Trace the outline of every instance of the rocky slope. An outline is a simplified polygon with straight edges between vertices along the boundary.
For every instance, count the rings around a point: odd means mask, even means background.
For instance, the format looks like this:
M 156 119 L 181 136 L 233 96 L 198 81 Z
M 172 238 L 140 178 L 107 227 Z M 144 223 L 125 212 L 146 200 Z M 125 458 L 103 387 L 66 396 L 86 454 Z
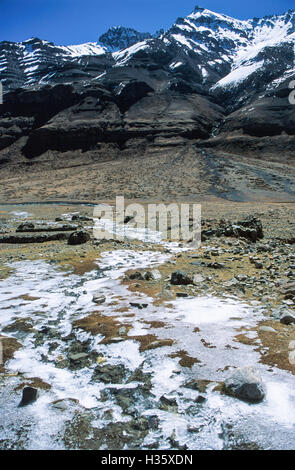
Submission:
M 197 7 L 189 16 L 178 19 L 168 31 L 154 34 L 141 33 L 129 28 L 112 28 L 96 42 L 75 46 L 60 46 L 34 38 L 20 43 L 0 42 L 0 76 L 4 89 L 4 103 L 0 108 L 0 164 L 4 184 L 19 173 L 30 181 L 32 170 L 41 179 L 45 167 L 48 172 L 80 165 L 82 173 L 89 164 L 96 164 L 91 169 L 99 179 L 102 170 L 106 177 L 107 162 L 117 161 L 120 169 L 119 174 L 112 174 L 110 183 L 117 191 L 127 156 L 128 164 L 140 161 L 133 170 L 141 172 L 142 165 L 152 181 L 151 158 L 155 158 L 161 169 L 164 157 L 170 163 L 163 168 L 169 172 L 175 158 L 181 167 L 176 169 L 185 175 L 190 170 L 192 158 L 198 167 L 189 186 L 181 185 L 179 196 L 189 193 L 242 199 L 247 198 L 247 186 L 254 169 L 254 180 L 260 179 L 250 198 L 272 197 L 289 201 L 295 197 L 294 184 L 295 117 L 294 108 L 289 102 L 290 84 L 295 78 L 295 11 L 289 11 L 283 15 L 241 21 Z M 149 182 L 149 193 L 162 197 L 169 196 L 167 191 L 157 192 L 159 182 Z M 132 196 L 143 195 L 138 183 Z M 88 187 L 91 198 L 96 195 Z

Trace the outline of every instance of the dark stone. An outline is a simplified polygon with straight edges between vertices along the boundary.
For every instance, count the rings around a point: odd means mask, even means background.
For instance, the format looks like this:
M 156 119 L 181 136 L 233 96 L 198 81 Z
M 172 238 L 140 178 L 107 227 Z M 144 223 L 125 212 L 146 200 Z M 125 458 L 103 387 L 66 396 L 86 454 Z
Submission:
M 222 263 L 216 262 L 212 262 L 214 263 L 209 263 L 206 265 L 210 268 L 215 269 L 221 269 L 225 268 L 225 265 Z
M 138 280 L 142 281 L 146 279 L 145 278 L 143 274 L 139 271 L 135 271 L 137 272 L 132 273 L 127 277 L 131 280 Z
M 172 285 L 186 285 L 193 284 L 193 280 L 185 273 L 184 272 L 179 270 L 172 273 L 170 282 L 171 282 Z
M 131 306 L 139 309 L 143 309 L 148 307 L 148 304 L 135 302 L 130 302 L 130 304 Z
M 199 395 L 196 400 L 196 403 L 202 404 L 203 403 L 207 400 L 206 399 L 204 396 L 200 395 Z
M 135 218 L 132 216 L 126 216 L 124 219 L 124 224 L 127 224 Z
M 258 384 L 254 383 L 245 383 L 236 389 L 236 395 L 241 399 L 248 402 L 260 402 L 264 397 L 264 391 L 262 387 Z
M 83 231 L 79 231 L 71 234 L 68 240 L 68 244 L 71 245 L 79 245 L 84 244 L 90 240 L 90 236 L 88 232 Z
M 38 390 L 32 387 L 25 387 L 23 390 L 22 399 L 18 406 L 21 407 L 27 406 L 37 400 L 38 394 Z
M 35 227 L 33 223 L 32 223 L 26 222 L 28 223 L 23 223 L 21 224 L 17 227 L 16 232 L 22 232 L 31 231 Z
M 260 375 L 258 371 L 252 366 L 247 366 L 237 369 L 225 382 L 223 388 L 226 394 L 237 398 L 244 401 L 251 403 L 257 403 L 263 400 L 265 396 L 265 389 Z
M 93 380 L 98 381 L 105 383 L 113 383 L 115 384 L 122 383 L 126 375 L 126 370 L 124 366 L 122 365 L 113 365 L 107 364 L 105 365 L 98 365 L 94 370 L 93 376 Z
M 285 325 L 287 325 L 294 324 L 295 322 L 295 317 L 293 315 L 289 314 L 285 314 L 280 320 L 281 323 Z
M 6 235 L 0 237 L 0 243 L 16 244 L 39 243 L 44 243 L 50 241 L 57 241 L 66 240 L 69 238 L 69 234 L 65 232 L 56 232 L 58 233 L 50 234 L 44 233 L 40 234 L 24 235 Z
M 34 226 L 33 224 L 24 224 L 24 226 L 20 225 L 17 229 L 16 232 L 32 232 L 36 233 L 43 232 L 55 232 L 72 231 L 77 229 L 77 226 L 68 224 L 58 225 L 53 226 L 51 225 L 45 225 Z M 27 226 L 32 225 L 32 227 Z
M 177 407 L 177 400 L 174 398 L 170 398 L 164 395 L 160 397 L 160 402 L 165 406 L 170 406 Z

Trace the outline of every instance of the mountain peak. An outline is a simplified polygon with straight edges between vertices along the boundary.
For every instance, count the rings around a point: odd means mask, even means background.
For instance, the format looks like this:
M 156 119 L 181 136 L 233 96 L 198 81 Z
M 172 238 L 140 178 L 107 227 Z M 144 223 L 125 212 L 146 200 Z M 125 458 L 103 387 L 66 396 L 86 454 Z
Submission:
M 113 26 L 108 29 L 108 31 L 99 37 L 99 43 L 105 47 L 111 52 L 119 51 L 120 50 L 125 49 L 137 43 L 153 37 L 150 33 L 146 32 L 139 32 L 132 28 L 120 26 Z

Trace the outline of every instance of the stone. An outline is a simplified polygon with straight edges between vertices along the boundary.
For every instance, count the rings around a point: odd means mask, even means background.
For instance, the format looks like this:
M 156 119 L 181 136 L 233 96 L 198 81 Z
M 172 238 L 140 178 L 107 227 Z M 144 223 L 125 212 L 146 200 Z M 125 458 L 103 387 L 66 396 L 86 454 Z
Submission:
M 64 411 L 74 406 L 75 407 L 77 407 L 79 405 L 79 401 L 76 399 L 71 398 L 68 398 L 64 399 L 60 399 L 53 402 L 51 404 L 52 407 L 59 410 Z
M 165 395 L 162 395 L 160 398 L 160 402 L 165 406 L 170 406 L 177 407 L 177 401 L 176 399 L 171 397 L 171 398 Z
M 69 358 L 70 360 L 75 362 L 78 361 L 85 359 L 88 357 L 88 354 L 81 352 L 82 353 L 72 354 L 74 353 L 70 354 L 69 353 Z
M 260 402 L 264 399 L 265 395 L 265 388 L 260 375 L 258 371 L 252 366 L 246 366 L 236 370 L 224 383 L 224 391 L 227 395 L 232 396 L 244 401 L 251 403 L 256 403 Z
M 28 231 L 33 230 L 35 226 L 34 225 L 33 223 L 26 222 L 21 224 L 17 227 L 16 232 L 24 232 Z
M 193 284 L 193 280 L 185 273 L 182 271 L 179 270 L 172 273 L 170 281 L 172 285 L 186 285 Z
M 263 264 L 260 262 L 256 261 L 255 264 L 255 268 L 258 269 L 262 269 L 263 268 Z
M 212 262 L 214 263 L 209 263 L 206 265 L 210 268 L 215 269 L 221 269 L 225 268 L 225 265 L 222 263 L 216 262 Z
M 285 314 L 281 317 L 280 321 L 282 324 L 287 325 L 294 324 L 295 322 L 295 317 L 293 315 L 289 314 Z
M 259 331 L 266 332 L 276 333 L 276 332 L 272 327 L 266 326 L 261 326 L 259 329 Z
M 136 272 L 129 274 L 128 277 L 130 280 L 138 280 L 142 281 L 146 279 L 145 278 L 143 274 L 139 271 L 136 271 Z
M 79 232 L 74 232 L 69 236 L 68 240 L 68 244 L 71 245 L 77 245 L 84 244 L 88 241 L 90 240 L 90 236 L 88 232 L 82 231 L 77 231 Z
M 106 301 L 106 299 L 105 295 L 101 294 L 101 292 L 98 292 L 93 294 L 93 302 L 99 305 L 102 304 Z
M 154 270 L 148 271 L 145 273 L 144 274 L 144 279 L 147 280 L 152 280 L 156 281 L 161 279 L 162 277 L 162 276 L 159 270 L 155 269 Z
M 36 401 L 38 396 L 38 390 L 32 387 L 25 387 L 23 390 L 22 399 L 18 406 L 21 407 L 27 406 L 28 405 Z
M 130 306 L 140 309 L 143 309 L 148 307 L 148 304 L 144 303 L 134 302 L 130 302 Z
M 205 281 L 205 279 L 202 275 L 198 274 L 197 274 L 193 276 L 193 284 L 196 285 Z
M 111 383 L 118 384 L 122 383 L 126 375 L 126 370 L 124 366 L 120 364 L 118 365 L 113 365 L 109 364 L 103 365 L 99 364 L 94 370 L 93 375 L 93 380 L 105 383 Z
M 124 224 L 127 224 L 135 218 L 133 216 L 129 216 L 129 215 L 125 217 L 124 220 Z

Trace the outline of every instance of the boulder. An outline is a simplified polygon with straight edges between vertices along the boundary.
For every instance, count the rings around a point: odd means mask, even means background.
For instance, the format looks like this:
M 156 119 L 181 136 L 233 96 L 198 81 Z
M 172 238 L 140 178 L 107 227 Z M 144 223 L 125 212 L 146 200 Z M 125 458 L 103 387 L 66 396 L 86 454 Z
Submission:
M 83 231 L 79 231 L 77 232 L 73 232 L 70 236 L 68 240 L 68 244 L 71 245 L 77 245 L 84 244 L 88 241 L 90 240 L 90 234 L 87 232 Z
M 171 275 L 171 279 L 170 281 L 172 285 L 186 285 L 193 284 L 193 280 L 185 273 L 182 271 L 179 270 L 174 272 Z
M 145 278 L 144 274 L 139 271 L 136 271 L 136 272 L 129 274 L 128 277 L 130 280 L 137 280 L 141 281 L 145 280 Z
M 93 295 L 93 302 L 97 304 L 102 304 L 106 301 L 106 297 L 102 294 L 100 293 L 102 292 L 98 292 Z
M 295 324 L 295 316 L 294 316 L 290 314 L 285 314 L 281 317 L 280 322 L 285 325 Z
M 130 306 L 140 309 L 143 309 L 148 307 L 148 304 L 144 303 L 134 302 L 130 302 Z
M 224 386 L 224 392 L 228 395 L 232 396 L 244 401 L 251 403 L 256 403 L 260 402 L 264 399 L 265 395 L 265 388 L 260 375 L 258 371 L 252 366 L 246 366 L 238 369 L 225 381 Z
M 162 277 L 162 276 L 159 270 L 155 269 L 150 271 L 145 272 L 144 276 L 145 280 L 152 280 L 156 281 L 161 279 Z
M 22 399 L 18 406 L 21 407 L 27 406 L 37 400 L 38 394 L 38 390 L 32 387 L 25 387 L 23 390 Z
M 129 215 L 125 217 L 124 220 L 124 224 L 128 224 L 130 221 L 134 220 L 134 217 Z

